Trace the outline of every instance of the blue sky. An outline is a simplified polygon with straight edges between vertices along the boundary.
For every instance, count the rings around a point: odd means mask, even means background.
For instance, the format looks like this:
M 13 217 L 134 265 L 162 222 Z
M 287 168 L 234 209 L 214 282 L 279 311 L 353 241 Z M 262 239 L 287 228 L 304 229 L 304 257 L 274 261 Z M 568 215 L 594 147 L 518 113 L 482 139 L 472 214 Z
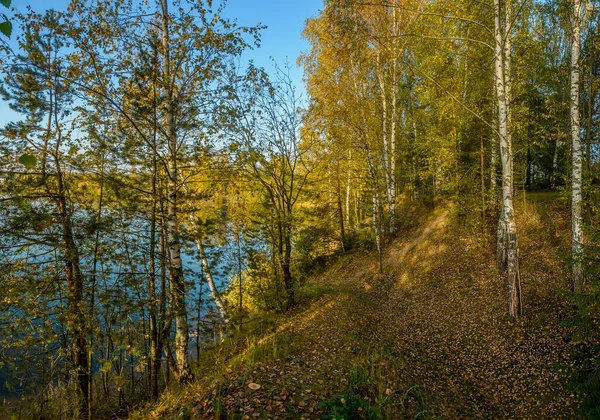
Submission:
M 269 71 L 272 67 L 270 57 L 274 58 L 279 64 L 283 64 L 286 59 L 295 67 L 292 75 L 298 87 L 302 87 L 302 69 L 296 67 L 296 58 L 309 47 L 301 38 L 301 33 L 306 19 L 316 15 L 323 5 L 323 0 L 228 0 L 224 15 L 231 19 L 237 19 L 238 24 L 246 26 L 253 26 L 259 23 L 268 26 L 262 33 L 262 39 L 261 48 L 251 51 L 244 55 L 244 60 L 253 59 L 256 65 L 265 67 Z M 62 0 L 12 0 L 12 4 L 17 10 L 24 11 L 29 4 L 35 11 L 42 11 L 50 7 L 60 10 L 65 8 L 69 1 Z M 0 98 L 0 126 L 19 117 L 13 113 Z

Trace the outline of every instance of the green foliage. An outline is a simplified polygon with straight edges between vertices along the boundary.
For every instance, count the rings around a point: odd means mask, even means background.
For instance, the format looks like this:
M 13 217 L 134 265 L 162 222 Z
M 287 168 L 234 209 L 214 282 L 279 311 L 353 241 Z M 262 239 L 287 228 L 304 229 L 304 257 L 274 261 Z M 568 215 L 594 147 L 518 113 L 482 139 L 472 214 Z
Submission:
M 588 267 L 586 277 L 589 284 L 585 293 L 568 295 L 567 299 L 572 305 L 575 313 L 564 323 L 569 327 L 570 339 L 575 346 L 573 374 L 570 385 L 579 395 L 582 401 L 581 412 L 585 417 L 591 419 L 600 418 L 600 275 L 600 254 L 593 247 L 587 247 L 587 259 L 593 261 Z M 591 238 L 596 244 L 600 237 L 596 236 Z
M 571 304 L 573 314 L 563 323 L 569 327 L 569 338 L 575 347 L 574 356 L 575 365 L 572 369 L 571 388 L 578 393 L 582 401 L 581 410 L 582 415 L 591 419 L 600 418 L 600 193 L 593 183 L 598 174 L 600 167 L 597 163 L 588 171 L 584 180 L 583 191 L 585 199 L 584 213 L 587 242 L 585 249 L 585 267 L 586 289 L 584 293 L 570 294 L 565 294 L 567 302 Z M 568 197 L 569 190 L 563 194 Z
M 37 160 L 35 156 L 27 154 L 24 154 L 19 157 L 19 163 L 28 168 L 32 168 L 36 166 Z
M 353 391 L 349 390 L 342 394 L 337 394 L 319 403 L 318 407 L 323 410 L 323 419 L 332 420 L 344 420 L 367 419 L 378 419 L 383 417 L 376 407 L 371 406 L 362 398 Z
M 4 18 L 5 22 L 0 22 L 0 33 L 1 33 L 7 37 L 10 38 L 10 37 L 12 33 L 12 24 L 8 17 L 6 15 L 2 14 Z M 0 4 L 5 7 L 9 8 L 11 4 L 11 0 L 0 0 Z
M 581 403 L 580 412 L 583 417 L 590 419 L 596 419 L 600 418 L 600 345 L 597 343 L 584 342 L 577 345 L 577 349 L 574 353 L 574 358 L 576 363 L 570 383 L 571 389 L 578 393 L 581 399 Z
M 12 33 L 12 24 L 5 15 L 3 15 L 6 20 L 4 22 L 0 22 L 0 33 L 1 33 L 7 37 L 10 38 L 10 37 Z
M 370 251 L 375 249 L 375 235 L 372 230 L 364 229 L 360 229 L 346 233 L 346 240 L 345 245 L 347 250 L 351 250 Z
M 331 232 L 326 228 L 319 226 L 306 226 L 299 232 L 295 241 L 295 251 L 297 255 L 295 265 L 297 275 L 300 279 L 305 277 L 324 267 L 327 260 L 327 255 L 330 248 Z
M 244 310 L 254 311 L 267 310 L 281 310 L 285 304 L 285 294 L 282 283 L 277 277 L 273 265 L 264 253 L 251 252 L 248 259 L 248 269 L 243 273 L 242 288 L 242 298 Z M 230 287 L 223 296 L 229 307 L 236 308 L 240 299 L 239 292 L 239 284 L 237 278 L 230 283 Z M 243 316 L 243 314 L 238 314 L 235 316 Z
M 356 268 L 363 291 L 387 285 L 380 298 L 420 280 L 420 271 L 433 272 L 446 251 L 459 243 L 441 244 L 424 259 L 415 258 L 398 267 L 394 261 L 422 243 L 423 235 L 396 255 L 387 253 L 405 232 L 416 231 L 430 209 L 452 202 L 452 225 L 486 240 L 494 229 L 498 189 L 489 180 L 500 173 L 497 144 L 490 28 L 493 24 L 490 8 L 475 0 L 455 2 L 405 0 L 399 8 L 373 3 L 327 1 L 314 18 L 308 19 L 304 35 L 311 47 L 302 58 L 309 102 L 297 95 L 292 66 L 274 67 L 270 81 L 265 70 L 237 61 L 247 49 L 259 45 L 260 27 L 240 27 L 221 15 L 226 2 L 177 1 L 165 20 L 169 39 L 163 45 L 159 19 L 152 2 L 73 1 L 66 10 L 0 17 L 0 33 L 9 38 L 16 23 L 22 35 L 14 52 L 1 40 L 3 62 L 0 94 L 23 118 L 0 132 L 0 243 L 0 319 L 2 372 L 31 385 L 13 388 L 30 396 L 31 416 L 76 417 L 78 388 L 72 380 L 85 364 L 71 353 L 80 342 L 91 359 L 94 414 L 119 416 L 147 395 L 151 339 L 172 346 L 172 333 L 191 316 L 185 312 L 194 304 L 198 350 L 197 373 L 202 375 L 214 368 L 217 376 L 226 376 L 226 368 L 278 360 L 290 342 L 270 329 L 254 332 L 255 316 L 276 316 L 295 303 L 323 299 L 331 286 L 311 286 L 296 293 L 306 279 L 335 259 L 344 264 L 342 250 L 356 257 L 380 247 L 384 276 L 369 272 L 370 263 Z M 570 28 L 566 2 L 523 2 L 511 27 L 512 132 L 516 191 L 559 185 L 569 195 L 568 37 Z M 590 169 L 584 191 L 587 203 L 589 291 L 571 298 L 576 312 L 569 324 L 579 350 L 573 386 L 584 398 L 583 412 L 592 417 L 599 414 L 600 300 L 598 167 Z M 347 380 L 340 393 L 320 404 L 326 418 L 380 418 L 400 397 L 383 378 L 382 355 L 360 354 L 363 359 L 342 373 Z M 194 242 L 203 240 L 221 253 L 218 259 L 209 255 L 237 332 L 227 332 L 207 314 L 205 295 L 192 304 L 189 292 L 199 285 Z M 590 19 L 583 63 L 582 102 L 590 102 L 585 131 L 593 154 L 597 152 L 598 121 L 594 94 L 599 65 L 597 19 Z M 338 296 L 291 326 L 296 329 L 346 297 L 341 289 Z M 460 266 L 463 294 L 474 290 L 474 270 Z M 218 388 L 213 408 L 217 416 L 226 415 L 226 388 Z M 183 282 L 172 272 L 180 245 L 186 270 Z M 419 409 L 423 399 L 413 387 L 401 398 L 414 398 Z M 403 322 L 412 315 L 412 305 L 397 317 Z M 159 388 L 169 387 L 166 375 L 159 373 Z M 556 237 L 567 233 L 548 223 Z M 400 281 L 392 285 L 395 274 L 406 268 Z M 221 265 L 221 254 L 235 255 Z M 410 297 L 403 296 L 396 303 L 402 306 Z M 537 295 L 530 283 L 526 295 Z

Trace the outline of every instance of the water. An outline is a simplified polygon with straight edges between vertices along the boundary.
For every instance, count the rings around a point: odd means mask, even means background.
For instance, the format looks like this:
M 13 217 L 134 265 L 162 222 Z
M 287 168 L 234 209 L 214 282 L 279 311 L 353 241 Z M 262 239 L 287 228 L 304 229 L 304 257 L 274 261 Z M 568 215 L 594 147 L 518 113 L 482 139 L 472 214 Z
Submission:
M 21 217 L 31 242 L 20 236 L 6 235 L 0 239 L 0 264 L 24 262 L 23 266 L 15 266 L 7 272 L 0 272 L 1 285 L 27 285 L 23 292 L 24 303 L 10 305 L 0 299 L 0 322 L 4 336 L 0 338 L 0 360 L 11 358 L 21 377 L 13 391 L 4 386 L 6 379 L 16 379 L 15 374 L 5 367 L 0 366 L 0 396 L 18 395 L 29 385 L 40 383 L 40 366 L 51 358 L 44 354 L 29 359 L 22 356 L 41 350 L 43 341 L 59 348 L 61 337 L 66 337 L 57 318 L 66 304 L 66 289 L 64 283 L 64 266 L 62 251 L 50 244 L 43 244 L 38 241 L 60 238 L 60 230 L 55 225 L 37 227 L 28 225 L 32 214 L 11 214 L 9 218 Z M 105 231 L 100 236 L 100 244 L 97 262 L 95 292 L 95 317 L 97 326 L 94 371 L 101 369 L 100 357 L 106 345 L 99 333 L 112 329 L 118 332 L 120 328 L 131 328 L 147 315 L 147 304 L 142 312 L 140 304 L 147 300 L 149 223 L 126 212 L 110 210 L 104 213 Z M 182 245 L 182 259 L 187 289 L 187 301 L 190 332 L 190 348 L 194 349 L 196 340 L 204 341 L 206 337 L 197 337 L 196 330 L 199 322 L 210 325 L 217 320 L 215 306 L 204 278 L 198 253 L 193 241 L 187 239 Z M 239 272 L 236 245 L 232 232 L 232 226 L 226 226 L 225 240 L 220 243 L 214 238 L 208 238 L 205 249 L 214 281 L 221 292 L 225 291 L 232 281 L 237 282 Z M 89 305 L 95 246 L 95 234 L 89 232 L 77 239 L 81 252 L 81 267 L 86 281 L 85 300 Z M 89 212 L 80 209 L 73 217 L 76 232 L 85 232 L 91 218 Z M 24 212 L 0 207 L 0 226 L 9 232 L 7 212 Z M 67 363 L 67 356 L 56 352 L 56 367 L 58 373 Z M 10 346 L 5 340 L 16 342 L 23 339 L 29 340 L 11 354 L 7 354 Z M 6 336 L 8 323 L 15 323 L 19 336 Z M 44 332 L 57 335 L 55 339 L 43 337 Z M 247 249 L 252 244 L 241 242 L 242 249 Z M 142 331 L 140 327 L 134 333 L 141 339 Z M 115 344 L 120 347 L 125 349 L 126 341 Z M 200 290 L 202 291 L 201 305 L 198 309 Z M 44 320 L 51 325 L 50 331 Z M 241 252 L 244 259 L 247 253 Z M 49 313 L 45 318 L 39 316 Z M 156 282 L 160 285 L 159 275 Z

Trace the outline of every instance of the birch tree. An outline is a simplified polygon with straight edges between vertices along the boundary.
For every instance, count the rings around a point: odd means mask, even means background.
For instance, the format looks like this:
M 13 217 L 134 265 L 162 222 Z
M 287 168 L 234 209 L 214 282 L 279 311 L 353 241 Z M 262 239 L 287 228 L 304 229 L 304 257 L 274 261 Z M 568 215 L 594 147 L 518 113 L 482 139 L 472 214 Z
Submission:
M 176 322 L 175 350 L 179 382 L 186 382 L 192 380 L 192 375 L 188 359 L 189 334 L 188 330 L 185 283 L 181 255 L 181 245 L 179 236 L 178 215 L 178 146 L 177 131 L 175 123 L 174 82 L 171 65 L 170 34 L 169 30 L 171 18 L 169 14 L 167 0 L 161 0 L 161 21 L 163 65 L 163 78 L 164 88 L 166 125 L 165 130 L 168 146 L 168 220 L 167 227 L 170 264 L 169 269 L 170 281 Z
M 584 250 L 583 221 L 582 214 L 582 183 L 583 161 L 583 149 L 580 136 L 580 64 L 582 0 L 572 0 L 572 26 L 570 80 L 570 111 L 572 146 L 572 206 L 571 247 L 573 264 L 572 271 L 572 287 L 575 292 L 583 292 L 584 280 L 583 264 Z
M 513 156 L 512 137 L 510 133 L 510 76 L 507 72 L 507 57 L 511 54 L 506 49 L 505 44 L 510 37 L 511 21 L 503 20 L 502 11 L 500 0 L 494 0 L 494 39 L 495 43 L 494 56 L 494 65 L 496 89 L 498 108 L 498 130 L 502 171 L 502 194 L 503 202 L 502 209 L 498 224 L 497 241 L 497 263 L 499 270 L 507 272 L 508 286 L 508 310 L 510 318 L 516 318 L 522 314 L 521 290 L 516 219 L 513 200 Z M 510 12 L 505 15 L 510 17 Z

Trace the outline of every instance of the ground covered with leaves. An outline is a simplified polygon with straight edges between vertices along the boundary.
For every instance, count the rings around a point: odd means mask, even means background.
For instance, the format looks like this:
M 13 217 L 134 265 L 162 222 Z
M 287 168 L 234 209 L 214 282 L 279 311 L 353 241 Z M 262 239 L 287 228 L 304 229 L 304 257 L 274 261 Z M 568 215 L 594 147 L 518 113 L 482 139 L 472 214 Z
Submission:
M 156 404 L 133 415 L 142 418 L 344 418 L 577 418 L 578 402 L 568 388 L 571 348 L 561 323 L 567 312 L 561 290 L 568 288 L 568 277 L 561 253 L 568 245 L 568 238 L 559 237 L 557 233 L 567 231 L 568 218 L 557 200 L 540 195 L 520 204 L 519 219 L 524 315 L 518 322 L 510 322 L 506 315 L 507 295 L 505 284 L 495 269 L 493 239 L 481 233 L 457 227 L 456 218 L 448 208 L 436 208 L 416 226 L 406 230 L 386 249 L 383 275 L 378 274 L 376 255 L 356 253 L 346 254 L 306 284 L 303 303 L 292 311 L 271 318 L 259 328 L 250 326 L 205 354 L 199 381 L 182 389 L 170 391 Z

